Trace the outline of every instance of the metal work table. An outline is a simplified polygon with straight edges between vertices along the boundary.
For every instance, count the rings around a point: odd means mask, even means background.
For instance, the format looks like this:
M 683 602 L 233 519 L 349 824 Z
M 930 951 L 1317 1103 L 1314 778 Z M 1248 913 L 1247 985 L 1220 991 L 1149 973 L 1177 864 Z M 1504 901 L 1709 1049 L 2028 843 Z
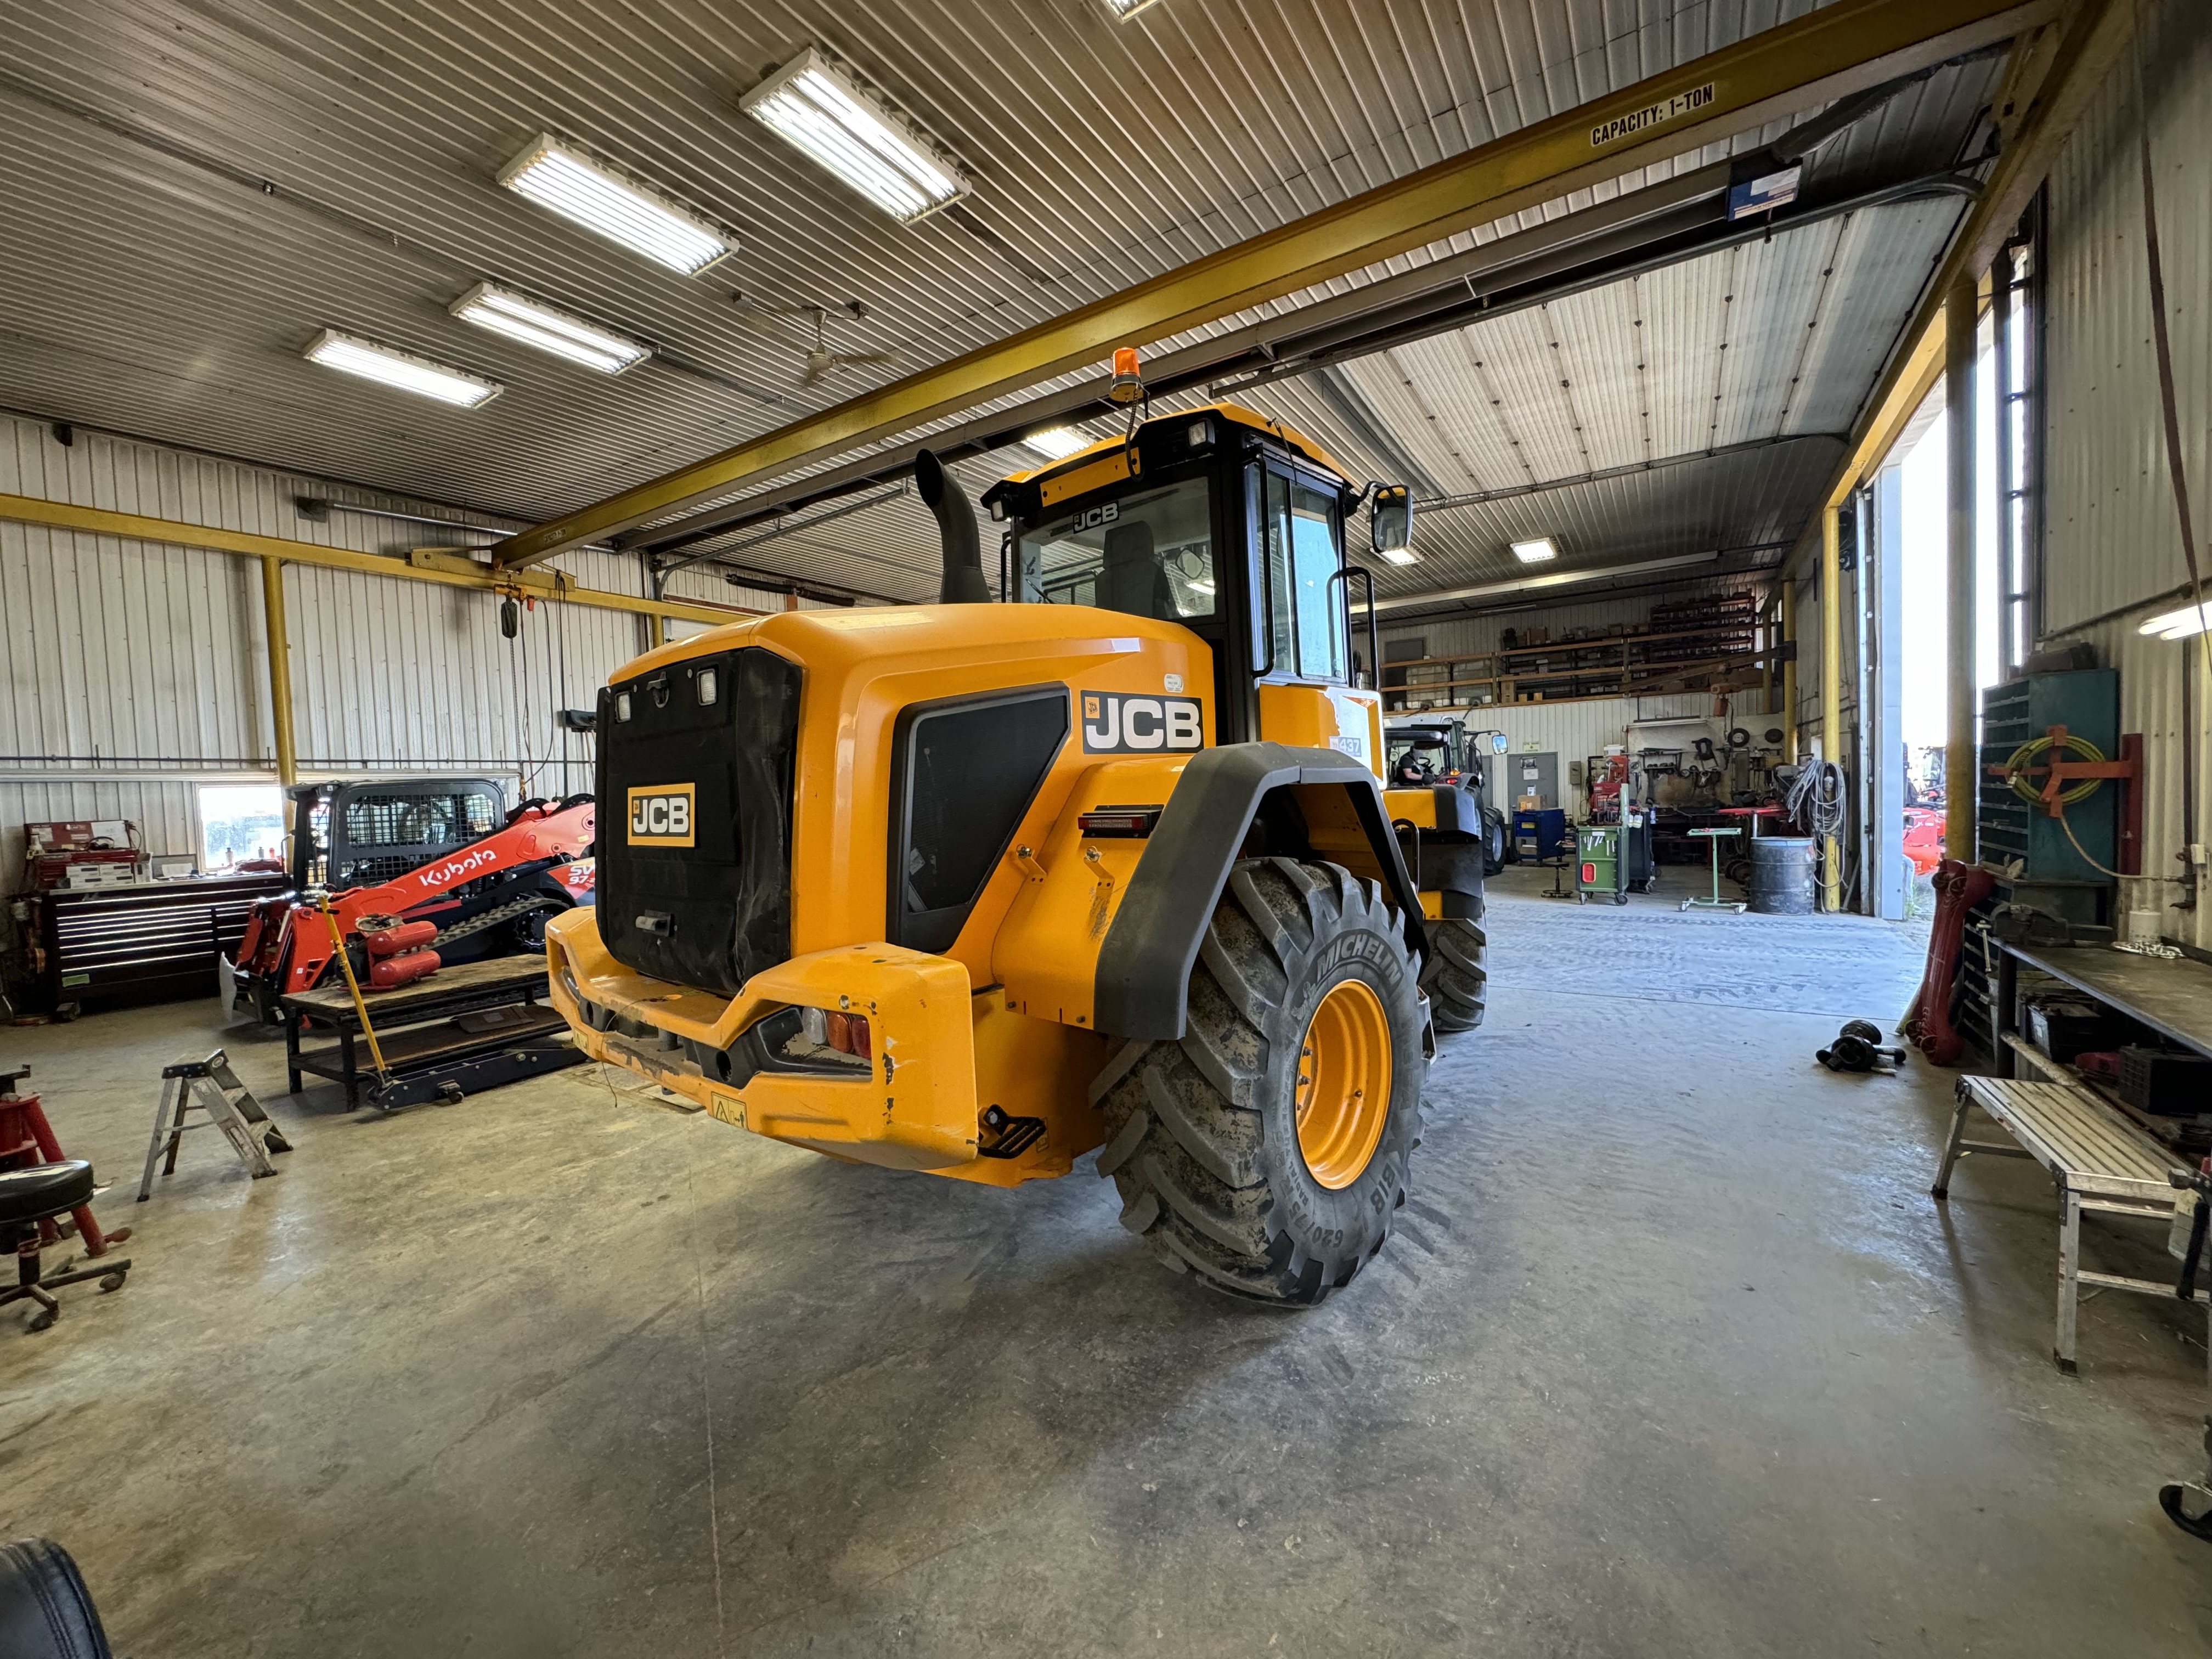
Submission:
M 413 1104 L 465 1093 L 583 1061 L 581 1050 L 546 1040 L 567 1030 L 562 1016 L 539 1000 L 548 984 L 548 963 L 542 955 L 492 959 L 452 967 L 404 987 L 385 992 L 363 988 L 363 998 L 396 1087 L 376 1097 L 379 1106 Z M 362 1039 L 362 1024 L 346 985 L 343 981 L 282 998 L 289 1091 L 296 1095 L 307 1073 L 343 1084 L 349 1109 L 359 1106 L 362 1088 L 378 1081 Z M 301 1043 L 302 1030 L 310 1026 L 333 1033 L 337 1041 L 310 1048 Z
M 2039 950 L 2007 945 L 1998 969 L 2002 1029 L 2011 1030 L 2019 962 L 2040 970 L 2148 1026 L 2195 1053 L 2212 1057 L 2212 966 L 2185 957 L 2178 959 L 2149 957 L 2096 945 Z

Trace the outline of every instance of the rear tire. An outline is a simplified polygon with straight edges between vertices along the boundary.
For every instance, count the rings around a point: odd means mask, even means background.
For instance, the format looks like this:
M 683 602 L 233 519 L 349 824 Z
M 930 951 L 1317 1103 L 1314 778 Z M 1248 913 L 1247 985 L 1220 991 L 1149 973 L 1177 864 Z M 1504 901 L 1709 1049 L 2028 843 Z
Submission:
M 1494 877 L 1501 872 L 1508 860 L 1508 838 L 1504 817 L 1492 809 L 1484 809 L 1481 815 L 1483 825 L 1485 877 Z
M 1419 983 L 1430 1000 L 1432 1022 L 1437 1032 L 1446 1034 L 1470 1030 L 1482 1024 L 1486 1006 L 1486 934 L 1480 922 L 1484 902 L 1479 895 L 1468 901 L 1474 910 L 1474 917 L 1431 920 L 1425 924 L 1430 950 L 1421 969 Z
M 0 1545 L 0 1632 L 5 1633 L 9 1659 L 110 1659 L 111 1651 L 85 1583 L 66 1550 L 49 1539 L 27 1538 Z
M 1419 1133 L 1427 1061 L 1418 981 L 1399 915 L 1375 885 L 1335 866 L 1274 858 L 1237 862 L 1192 968 L 1182 1040 L 1127 1042 L 1091 1086 L 1107 1135 L 1097 1168 L 1115 1181 L 1124 1203 L 1121 1220 L 1169 1267 L 1226 1294 L 1279 1304 L 1312 1306 L 1349 1281 L 1387 1241 Z M 1317 1180 L 1300 1145 L 1301 1046 L 1325 997 L 1351 979 L 1373 993 L 1387 1030 L 1390 1080 L 1382 1121 L 1363 1164 L 1333 1188 Z

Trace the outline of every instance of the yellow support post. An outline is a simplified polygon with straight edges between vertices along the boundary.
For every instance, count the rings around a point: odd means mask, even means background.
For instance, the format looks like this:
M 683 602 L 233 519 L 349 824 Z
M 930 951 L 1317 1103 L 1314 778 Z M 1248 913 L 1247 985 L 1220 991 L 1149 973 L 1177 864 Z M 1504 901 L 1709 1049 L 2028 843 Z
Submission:
M 1840 660 L 1841 621 L 1839 522 L 1836 507 L 1822 507 L 1820 580 L 1822 759 L 1840 766 L 1843 749 Z M 1837 839 L 1832 834 L 1823 837 L 1820 854 L 1823 866 L 1821 908 L 1831 913 L 1840 909 L 1842 896 Z
M 1801 758 L 1798 721 L 1798 674 L 1794 652 L 1785 652 L 1782 678 L 1782 709 L 1785 757 L 1793 765 Z M 1780 615 L 1780 640 L 1785 647 L 1795 645 L 1796 584 L 1794 580 L 1784 580 L 1781 585 Z
M 271 554 L 261 557 L 266 637 L 269 658 L 269 680 L 276 763 L 280 783 L 289 787 L 298 781 L 282 561 Z
M 1948 856 L 1972 865 L 1977 859 L 1976 812 L 1978 783 L 1976 737 L 1976 635 L 1975 393 L 1978 295 L 1974 274 L 1962 271 L 1946 292 L 1946 413 L 1948 473 L 1947 728 L 1945 850 Z

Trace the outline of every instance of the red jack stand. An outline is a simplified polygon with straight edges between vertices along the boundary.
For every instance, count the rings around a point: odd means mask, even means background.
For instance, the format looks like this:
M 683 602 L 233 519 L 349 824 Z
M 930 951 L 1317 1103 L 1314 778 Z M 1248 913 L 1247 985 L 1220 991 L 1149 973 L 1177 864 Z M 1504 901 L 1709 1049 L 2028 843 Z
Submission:
M 65 1161 L 44 1111 L 39 1096 L 15 1093 L 15 1085 L 30 1073 L 27 1066 L 0 1073 L 0 1169 L 26 1168 Z M 130 1226 L 103 1232 L 87 1203 L 70 1211 L 70 1222 L 43 1221 L 39 1224 L 41 1247 L 53 1245 L 73 1231 L 82 1242 L 87 1258 L 102 1257 L 112 1244 L 123 1243 L 131 1236 Z

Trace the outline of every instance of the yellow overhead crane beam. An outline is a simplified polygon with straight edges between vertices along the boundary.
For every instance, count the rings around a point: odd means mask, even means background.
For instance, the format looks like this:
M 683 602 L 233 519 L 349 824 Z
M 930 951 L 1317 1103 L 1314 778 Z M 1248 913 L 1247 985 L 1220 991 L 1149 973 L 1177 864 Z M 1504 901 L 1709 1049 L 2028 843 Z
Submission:
M 2055 15 L 2056 0 L 1837 0 L 1799 19 L 1450 158 L 1099 301 L 871 392 L 496 544 L 493 556 L 503 569 L 524 568 L 574 547 L 727 495 L 740 483 L 825 454 L 847 452 L 1066 373 L 1091 368 L 1119 345 L 1150 343 L 1361 269 L 1481 224 L 1990 43 L 2010 38 Z
M 0 492 L 0 520 L 67 531 L 179 545 L 394 579 L 415 580 L 659 617 L 675 617 L 718 625 L 762 613 L 750 608 L 653 599 L 579 586 L 568 573 L 559 571 L 500 572 L 453 550 L 414 550 L 407 559 Z

